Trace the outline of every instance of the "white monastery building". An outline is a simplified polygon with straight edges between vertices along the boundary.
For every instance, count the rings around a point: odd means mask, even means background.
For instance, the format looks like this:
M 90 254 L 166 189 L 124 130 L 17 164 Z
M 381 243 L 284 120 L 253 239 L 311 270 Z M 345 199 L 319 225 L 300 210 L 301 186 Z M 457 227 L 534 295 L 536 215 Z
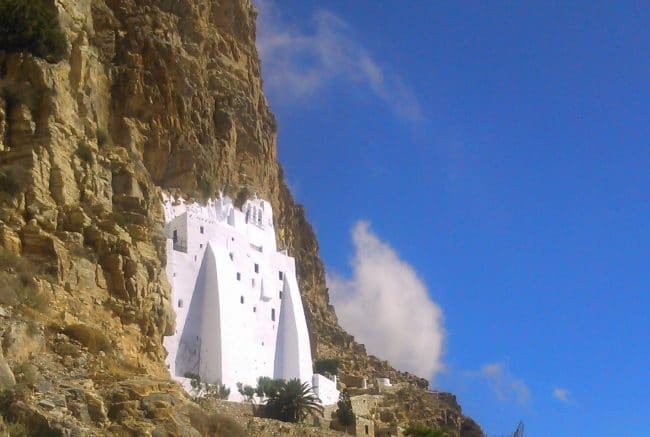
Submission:
M 259 376 L 286 379 L 297 378 L 310 384 L 324 405 L 336 403 L 339 395 L 335 382 L 321 375 L 313 374 L 310 340 L 297 279 L 294 259 L 284 251 L 278 253 L 271 204 L 258 198 L 249 200 L 238 210 L 231 199 L 223 196 L 204 205 L 164 196 L 165 232 L 167 239 L 167 275 L 172 288 L 172 301 L 176 314 L 176 332 L 163 340 L 168 353 L 167 362 L 171 375 L 188 387 L 187 373 L 197 374 L 205 381 L 212 383 L 219 381 L 231 389 L 230 400 L 242 400 L 235 385 L 239 382 L 255 387 Z

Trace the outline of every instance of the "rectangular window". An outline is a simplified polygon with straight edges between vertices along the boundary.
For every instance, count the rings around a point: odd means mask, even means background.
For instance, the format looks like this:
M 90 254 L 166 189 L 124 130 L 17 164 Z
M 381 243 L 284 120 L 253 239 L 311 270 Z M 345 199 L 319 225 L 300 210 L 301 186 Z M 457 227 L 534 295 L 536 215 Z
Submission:
M 241 296 L 240 299 L 240 303 L 243 304 L 244 304 L 244 296 Z
M 256 307 L 253 307 L 253 311 L 255 314 L 256 310 Z
M 283 280 L 283 272 L 281 271 L 279 271 L 279 280 Z
M 282 299 L 282 295 L 283 295 L 282 291 L 279 291 L 279 299 Z
M 241 281 L 241 273 L 237 272 L 236 276 L 237 280 L 237 281 Z
M 173 230 L 173 242 L 176 243 L 177 243 L 178 239 L 178 235 L 177 230 Z
M 202 226 L 200 226 L 200 233 L 203 234 L 204 234 L 204 227 Z
M 254 288 L 256 284 L 255 279 L 256 278 L 252 278 L 251 282 L 251 286 Z
M 275 309 L 272 309 L 271 312 L 271 320 L 274 321 L 275 321 Z
M 259 266 L 256 262 L 254 265 L 254 269 L 255 273 L 259 273 Z
M 182 308 L 184 303 L 183 304 L 183 300 L 181 299 L 179 299 L 178 302 L 178 308 Z

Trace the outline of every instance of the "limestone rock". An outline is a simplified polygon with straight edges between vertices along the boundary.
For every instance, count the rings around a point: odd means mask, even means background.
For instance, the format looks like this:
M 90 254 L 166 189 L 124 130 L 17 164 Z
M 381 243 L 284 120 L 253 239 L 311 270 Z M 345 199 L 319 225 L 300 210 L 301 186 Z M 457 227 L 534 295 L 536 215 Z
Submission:
M 15 377 L 12 371 L 7 362 L 2 355 L 1 350 L 0 351 L 0 392 L 6 390 L 10 389 L 14 387 L 16 383 Z

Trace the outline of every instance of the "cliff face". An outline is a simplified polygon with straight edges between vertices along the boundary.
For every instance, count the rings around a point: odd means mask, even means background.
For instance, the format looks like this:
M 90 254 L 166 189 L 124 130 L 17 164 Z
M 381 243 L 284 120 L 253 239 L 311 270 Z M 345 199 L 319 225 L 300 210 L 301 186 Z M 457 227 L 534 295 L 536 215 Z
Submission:
M 295 256 L 315 357 L 340 357 L 345 373 L 368 376 L 378 375 L 426 386 L 428 382 L 392 369 L 388 363 L 366 355 L 364 347 L 339 327 L 325 287 L 325 277 L 314 232 L 287 188 L 277 158 L 275 121 L 263 96 L 259 61 L 255 47 L 255 10 L 249 0 L 58 0 L 52 2 L 70 46 L 65 60 L 53 65 L 27 54 L 0 54 L 0 181 L 3 191 L 0 203 L 0 297 L 4 358 L 0 357 L 0 385 L 12 386 L 11 378 L 3 379 L 3 362 L 26 388 L 10 403 L 13 416 L 32 423 L 63 428 L 127 430 L 136 433 L 162 428 L 186 434 L 195 423 L 159 406 L 162 415 L 146 410 L 144 398 L 162 392 L 167 403 L 192 408 L 174 384 L 168 384 L 161 338 L 175 328 L 164 271 L 165 257 L 160 190 L 202 198 L 222 191 L 241 201 L 255 192 L 272 202 L 276 216 L 279 244 Z M 29 377 L 20 368 L 34 365 Z

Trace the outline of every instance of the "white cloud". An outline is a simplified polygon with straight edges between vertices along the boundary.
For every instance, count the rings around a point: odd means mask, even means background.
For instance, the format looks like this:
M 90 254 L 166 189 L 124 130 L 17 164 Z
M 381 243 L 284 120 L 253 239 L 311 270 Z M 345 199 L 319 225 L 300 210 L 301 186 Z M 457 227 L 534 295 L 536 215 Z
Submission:
M 518 403 L 523 404 L 527 403 L 531 398 L 530 390 L 523 380 L 514 376 L 503 363 L 490 363 L 483 366 L 479 371 L 472 374 L 482 377 L 489 385 L 499 400 L 504 401 L 513 400 Z
M 569 403 L 570 401 L 570 393 L 567 389 L 559 387 L 555 387 L 553 390 L 553 396 L 558 400 L 564 403 Z
M 399 369 L 410 371 L 422 377 L 431 378 L 444 368 L 441 360 L 444 339 L 443 314 L 439 306 L 430 299 L 426 285 L 411 266 L 400 258 L 391 246 L 380 240 L 371 230 L 368 222 L 360 221 L 355 225 L 352 236 L 356 252 L 352 264 L 353 272 L 350 278 L 327 275 L 331 298 L 342 325 L 361 342 L 365 344 L 369 352 L 386 359 Z
M 421 110 L 415 95 L 398 76 L 379 63 L 365 47 L 357 41 L 350 26 L 342 19 L 329 11 L 321 10 L 313 14 L 310 31 L 293 26 L 279 13 L 272 0 L 255 0 L 259 12 L 257 38 L 257 46 L 262 62 L 262 69 L 266 89 L 271 95 L 283 100 L 291 99 L 295 101 L 312 96 L 337 80 L 353 83 L 359 85 L 383 101 L 398 116 L 413 121 L 421 118 Z

